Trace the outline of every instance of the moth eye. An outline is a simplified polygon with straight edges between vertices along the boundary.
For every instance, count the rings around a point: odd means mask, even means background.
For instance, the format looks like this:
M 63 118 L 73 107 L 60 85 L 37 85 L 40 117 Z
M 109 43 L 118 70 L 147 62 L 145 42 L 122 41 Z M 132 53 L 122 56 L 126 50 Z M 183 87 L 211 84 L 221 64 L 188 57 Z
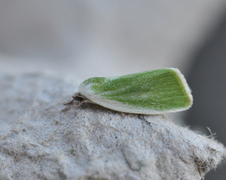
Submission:
M 76 96 L 73 98 L 78 101 L 82 101 L 84 99 L 82 97 Z

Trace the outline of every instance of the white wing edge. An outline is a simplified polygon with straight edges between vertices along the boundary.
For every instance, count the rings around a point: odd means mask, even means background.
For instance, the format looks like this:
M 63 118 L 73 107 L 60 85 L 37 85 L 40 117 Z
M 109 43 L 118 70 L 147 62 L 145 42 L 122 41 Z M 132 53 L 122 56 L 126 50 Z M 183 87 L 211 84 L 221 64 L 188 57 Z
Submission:
M 168 68 L 171 69 L 175 72 L 177 73 L 177 74 L 180 78 L 183 84 L 187 94 L 188 95 L 191 102 L 191 103 L 189 107 L 190 108 L 192 106 L 193 102 L 193 96 L 192 96 L 190 87 L 189 87 L 185 78 L 183 74 L 181 73 L 179 69 L 175 68 Z

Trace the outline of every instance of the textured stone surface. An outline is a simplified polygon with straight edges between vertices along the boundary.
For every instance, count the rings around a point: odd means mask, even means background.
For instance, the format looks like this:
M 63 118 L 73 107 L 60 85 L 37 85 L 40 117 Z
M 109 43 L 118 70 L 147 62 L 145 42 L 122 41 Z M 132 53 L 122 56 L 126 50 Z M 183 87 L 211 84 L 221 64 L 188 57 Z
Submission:
M 16 77 L 0 74 L 0 100 L 1 104 L 0 113 L 0 121 L 1 125 L 0 136 L 0 179 L 78 179 L 82 180 L 99 179 L 126 179 L 131 180 L 144 179 L 170 179 L 199 180 L 210 170 L 216 167 L 225 155 L 225 150 L 222 144 L 206 137 L 193 132 L 186 128 L 181 127 L 166 119 L 162 115 L 150 116 L 123 114 L 106 109 L 97 105 L 85 104 L 79 107 L 72 108 L 65 112 L 60 111 L 64 108 L 63 104 L 71 99 L 70 97 L 76 90 L 77 86 L 72 82 L 42 75 L 34 74 L 25 74 Z

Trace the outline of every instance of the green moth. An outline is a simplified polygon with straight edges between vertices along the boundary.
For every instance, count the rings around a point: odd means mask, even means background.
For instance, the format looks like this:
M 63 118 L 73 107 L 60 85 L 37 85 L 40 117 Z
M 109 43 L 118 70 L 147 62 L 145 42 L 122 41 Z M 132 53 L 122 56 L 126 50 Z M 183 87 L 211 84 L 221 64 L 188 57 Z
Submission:
M 160 69 L 131 74 L 122 76 L 112 77 L 96 77 L 90 78 L 86 80 L 79 85 L 78 92 L 73 95 L 73 100 L 65 105 L 73 103 L 74 100 L 81 101 L 77 106 L 85 102 L 94 103 L 99 105 L 116 111 L 128 113 L 141 114 L 160 114 L 165 113 L 182 111 L 190 108 L 193 102 L 191 91 L 184 77 L 178 69 L 174 68 L 167 68 L 165 69 Z

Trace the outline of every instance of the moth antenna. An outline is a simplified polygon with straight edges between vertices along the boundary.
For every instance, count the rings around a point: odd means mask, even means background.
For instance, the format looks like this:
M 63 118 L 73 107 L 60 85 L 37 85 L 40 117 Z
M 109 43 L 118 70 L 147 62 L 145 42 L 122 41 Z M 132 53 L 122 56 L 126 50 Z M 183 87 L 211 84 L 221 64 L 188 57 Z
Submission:
M 72 106 L 68 107 L 67 107 L 60 111 L 64 112 L 72 108 Z
M 69 102 L 64 104 L 64 105 L 68 105 L 72 104 L 75 100 L 74 98 Z M 65 109 L 66 109 L 66 108 L 65 107 Z

